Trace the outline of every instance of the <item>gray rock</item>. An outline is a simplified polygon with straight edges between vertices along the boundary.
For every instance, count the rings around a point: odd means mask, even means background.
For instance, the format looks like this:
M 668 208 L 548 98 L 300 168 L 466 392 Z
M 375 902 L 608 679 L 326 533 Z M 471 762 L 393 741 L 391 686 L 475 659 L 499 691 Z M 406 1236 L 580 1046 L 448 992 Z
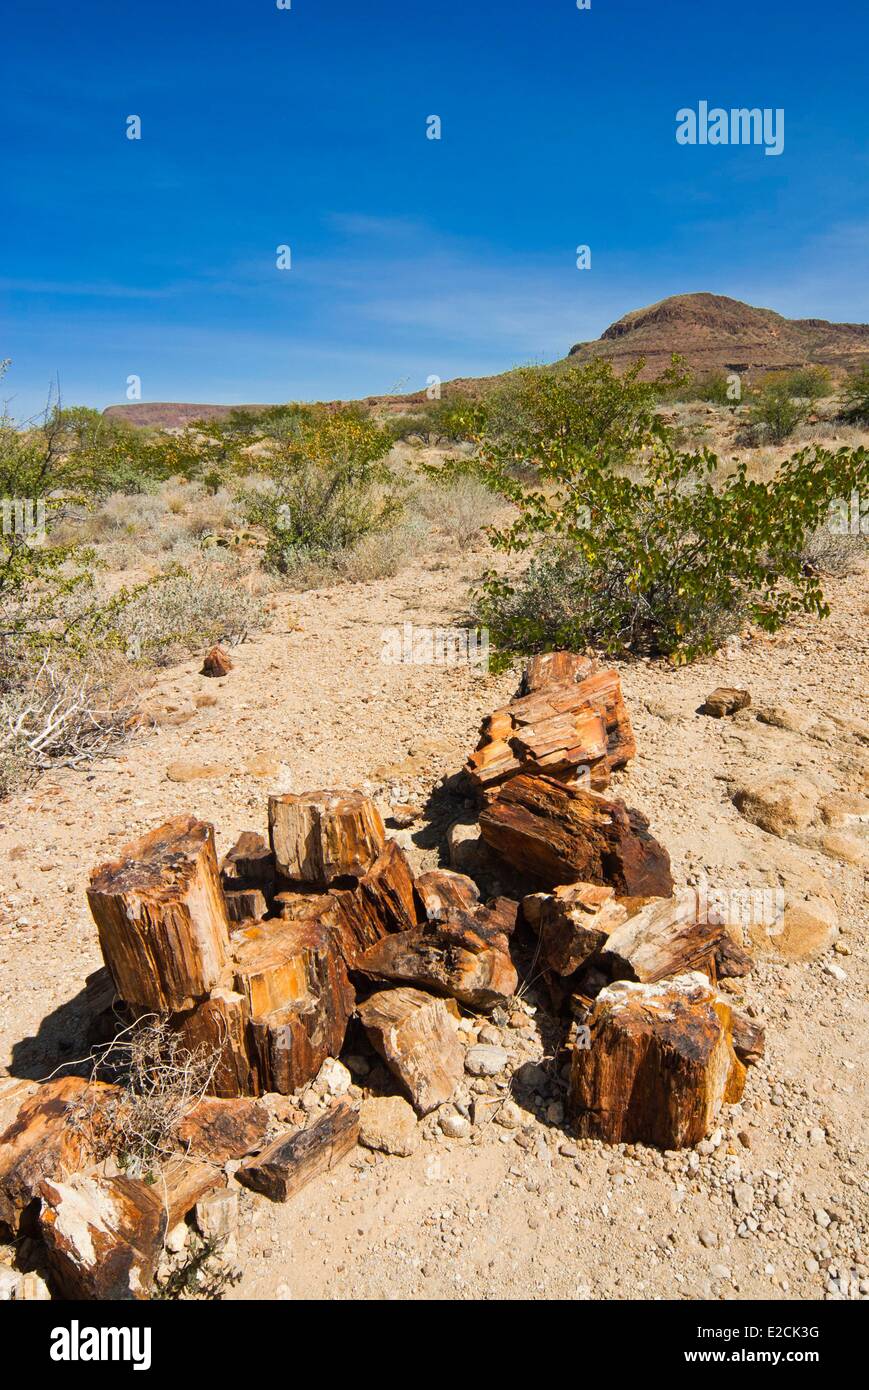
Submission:
M 470 1048 L 465 1058 L 465 1069 L 472 1075 L 477 1077 L 498 1075 L 505 1070 L 509 1061 L 509 1055 L 503 1047 L 489 1044 L 478 1044 Z

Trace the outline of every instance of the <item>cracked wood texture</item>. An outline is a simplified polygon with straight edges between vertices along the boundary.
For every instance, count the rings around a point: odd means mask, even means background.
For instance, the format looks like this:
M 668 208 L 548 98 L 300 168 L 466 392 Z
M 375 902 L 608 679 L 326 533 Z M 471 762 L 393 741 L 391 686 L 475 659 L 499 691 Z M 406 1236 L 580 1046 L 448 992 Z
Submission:
M 337 879 L 362 876 L 370 869 L 385 844 L 385 831 L 381 817 L 373 801 L 359 792 L 324 790 L 297 795 L 291 794 L 270 797 L 268 810 L 270 839 L 279 875 L 288 880 L 326 888 Z
M 389 934 L 407 931 L 416 926 L 418 917 L 412 872 L 406 856 L 396 840 L 389 839 L 368 872 L 351 889 L 335 888 L 329 894 L 330 902 L 324 918 L 331 925 L 348 969 L 354 969 L 361 953 Z
M 598 1138 L 611 1143 L 646 1143 L 666 1150 L 695 1145 L 713 1130 L 723 1103 L 740 1100 L 746 1073 L 733 1048 L 731 1010 L 702 975 L 691 973 L 652 985 L 620 981 L 604 989 L 595 1002 L 589 1021 L 590 1046 L 573 1046 L 568 1108 L 580 1136 Z
M 262 1193 L 274 1201 L 287 1201 L 317 1175 L 328 1171 L 357 1144 L 359 1131 L 359 1112 L 345 1102 L 338 1102 L 308 1129 L 281 1135 L 259 1155 L 243 1164 L 236 1173 L 238 1181 L 252 1190 Z
M 698 919 L 698 897 L 693 889 L 686 889 L 669 898 L 654 898 L 628 917 L 610 933 L 601 949 L 600 964 L 612 979 L 624 979 L 649 983 L 697 969 L 712 971 L 716 946 L 724 932 L 723 926 Z
M 644 816 L 616 801 L 574 785 L 566 785 L 550 777 L 520 774 L 506 783 L 497 799 L 481 812 L 479 820 L 483 840 L 510 865 L 548 888 L 577 881 L 611 885 L 618 894 L 629 896 L 668 896 L 674 891 L 668 854 L 650 833 Z
M 592 788 L 602 790 L 608 785 L 612 771 L 623 766 L 637 751 L 617 672 L 610 670 L 593 673 L 580 681 L 566 680 L 559 684 L 546 685 L 494 712 L 483 721 L 478 745 L 465 766 L 472 782 L 488 797 L 498 796 L 500 787 L 518 773 L 542 773 L 568 781 L 586 767 Z
M 518 975 L 506 948 L 508 941 L 497 919 L 489 926 L 490 918 L 485 917 L 480 921 L 470 914 L 453 909 L 441 920 L 422 929 L 387 936 L 360 956 L 356 969 L 374 978 L 417 985 L 451 997 L 471 1008 L 487 1011 L 512 999 L 518 985 Z
M 358 1014 L 372 1044 L 398 1079 L 419 1114 L 424 1115 L 450 1099 L 464 1072 L 464 1054 L 454 1025 L 459 1011 L 454 1003 L 410 987 L 377 991 L 359 1006 Z
M 163 1013 L 189 1008 L 218 982 L 226 960 L 229 924 L 218 872 L 212 825 L 182 814 L 124 847 L 118 858 L 95 869 L 86 894 L 98 931 L 103 957 L 123 1001 Z

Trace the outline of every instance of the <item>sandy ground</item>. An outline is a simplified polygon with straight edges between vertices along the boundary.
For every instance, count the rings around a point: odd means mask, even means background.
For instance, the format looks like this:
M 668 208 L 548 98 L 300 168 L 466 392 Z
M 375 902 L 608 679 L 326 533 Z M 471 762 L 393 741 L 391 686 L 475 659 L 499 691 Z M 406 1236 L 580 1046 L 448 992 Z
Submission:
M 838 793 L 866 791 L 869 745 L 859 730 L 867 715 L 868 601 L 864 573 L 830 584 L 834 615 L 823 625 L 806 620 L 774 639 L 747 640 L 739 650 L 681 671 L 642 662 L 621 669 L 640 754 L 617 779 L 616 792 L 645 812 L 672 855 L 675 879 L 736 887 L 783 882 L 821 885 L 837 905 L 840 933 L 834 945 L 809 960 L 782 960 L 771 945 L 735 993 L 767 1023 L 767 1059 L 750 1070 L 743 1103 L 727 1110 L 707 1151 L 669 1155 L 574 1141 L 557 1118 L 563 1088 L 547 1027 L 546 998 L 533 984 L 525 993 L 526 1025 L 501 1030 L 515 1067 L 531 1059 L 545 1064 L 538 1090 L 517 1092 L 525 1114 L 516 1131 L 488 1123 L 461 1140 L 445 1139 L 433 1117 L 421 1125 L 418 1151 L 405 1159 L 361 1150 L 283 1207 L 242 1192 L 237 1258 L 242 1275 L 230 1298 L 403 1298 L 862 1297 L 869 1294 L 865 1120 L 866 957 L 864 869 L 805 844 L 790 843 L 747 822 L 731 803 L 730 787 L 784 771 Z M 201 677 L 194 661 L 165 673 L 151 699 L 161 725 L 113 762 L 45 777 L 34 791 L 0 804 L 0 1057 L 12 1076 L 42 1077 L 81 1053 L 81 984 L 102 961 L 83 895 L 88 872 L 126 840 L 183 809 L 215 822 L 219 853 L 245 828 L 265 829 L 268 791 L 367 786 L 385 799 L 423 801 L 473 748 L 480 717 L 513 694 L 517 672 L 488 677 L 466 668 L 387 666 L 381 660 L 383 628 L 402 624 L 433 625 L 453 620 L 485 556 L 472 548 L 404 570 L 395 580 L 307 593 L 278 601 L 265 634 L 234 651 L 235 669 L 220 682 Z M 717 721 L 695 713 L 705 694 L 719 683 L 748 688 L 754 700 L 824 717 L 814 734 L 803 734 L 746 717 Z M 446 824 L 469 813 L 460 798 L 441 788 L 433 803 L 434 821 L 405 832 L 416 867 L 440 862 Z M 210 779 L 178 782 L 166 774 L 175 763 L 216 766 Z

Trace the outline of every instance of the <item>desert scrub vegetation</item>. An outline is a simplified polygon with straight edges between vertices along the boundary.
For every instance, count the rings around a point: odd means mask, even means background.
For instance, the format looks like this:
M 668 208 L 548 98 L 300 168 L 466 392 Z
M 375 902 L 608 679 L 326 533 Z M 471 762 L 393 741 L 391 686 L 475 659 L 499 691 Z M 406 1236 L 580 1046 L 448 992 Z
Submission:
M 854 424 L 865 425 L 869 424 L 869 366 L 865 366 L 846 380 L 842 395 L 842 415 L 845 420 Z
M 290 574 L 311 563 L 328 564 L 351 551 L 367 538 L 384 532 L 397 522 L 403 509 L 402 485 L 386 460 L 393 443 L 389 433 L 353 408 L 332 411 L 322 407 L 298 407 L 260 465 L 260 487 L 247 493 L 245 507 L 248 524 L 261 526 L 266 533 L 265 564 L 279 573 Z
M 722 463 L 709 448 L 686 452 L 676 446 L 636 373 L 618 379 L 609 364 L 596 362 L 553 378 L 529 368 L 518 376 L 516 412 L 505 412 L 500 432 L 486 435 L 472 467 L 477 476 L 515 508 L 513 521 L 489 533 L 496 549 L 528 560 L 520 577 L 489 572 L 478 590 L 475 617 L 489 628 L 493 645 L 503 654 L 592 645 L 609 653 L 665 656 L 678 664 L 713 649 L 747 620 L 774 632 L 798 609 L 825 615 L 828 610 L 817 570 L 803 561 L 805 542 L 827 521 L 832 503 L 869 485 L 869 453 L 863 448 L 832 451 L 810 446 L 780 463 L 767 482 L 750 478 L 746 460 Z
M 17 429 L 8 417 L 0 418 L 0 747 L 0 796 L 5 796 L 46 768 L 59 765 L 76 767 L 117 750 L 136 728 L 134 684 L 141 688 L 141 670 L 187 655 L 214 641 L 240 641 L 260 623 L 260 605 L 250 592 L 236 555 L 218 564 L 205 547 L 214 527 L 223 527 L 235 508 L 230 494 L 179 474 L 179 452 L 192 448 L 190 440 L 141 441 L 90 410 L 51 407 L 39 422 Z M 106 571 L 97 546 L 106 535 L 134 537 L 143 550 L 172 514 L 184 517 L 187 569 L 173 565 L 133 586 L 118 588 Z M 128 466 L 145 458 L 151 471 L 130 494 L 113 490 Z

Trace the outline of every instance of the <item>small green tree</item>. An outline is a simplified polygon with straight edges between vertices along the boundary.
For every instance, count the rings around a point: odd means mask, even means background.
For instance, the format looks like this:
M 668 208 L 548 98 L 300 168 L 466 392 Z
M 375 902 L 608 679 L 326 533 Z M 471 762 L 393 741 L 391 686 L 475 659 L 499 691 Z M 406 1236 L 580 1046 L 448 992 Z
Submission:
M 749 418 L 754 431 L 775 444 L 784 442 L 805 419 L 809 412 L 806 402 L 794 399 L 789 383 L 785 381 L 772 381 L 760 387 L 756 392 L 751 403 Z
M 575 429 L 577 380 L 529 384 L 521 426 L 520 454 L 533 469 L 532 482 L 517 478 L 511 465 L 517 456 L 513 441 L 485 438 L 476 464 L 479 475 L 517 509 L 512 523 L 489 534 L 495 547 L 510 554 L 530 554 L 530 564 L 518 579 L 494 573 L 485 576 L 478 597 L 478 617 L 489 627 L 493 644 L 507 654 L 593 644 L 609 652 L 664 655 L 679 663 L 715 647 L 746 618 L 774 631 L 798 608 L 824 615 L 827 610 L 817 574 L 806 570 L 801 560 L 805 537 L 826 519 L 831 501 L 867 485 L 869 456 L 865 450 L 804 450 L 783 464 L 770 482 L 750 480 L 745 462 L 726 470 L 712 452 L 680 453 L 659 421 L 636 400 L 636 379 L 627 379 L 622 411 L 617 408 L 619 379 L 603 381 L 605 406 L 594 424 L 585 413 Z
M 352 408 L 333 411 L 320 407 L 308 407 L 298 414 L 286 436 L 275 442 L 269 461 L 261 467 L 267 481 L 267 490 L 246 495 L 248 520 L 265 527 L 268 536 L 266 560 L 276 570 L 288 570 L 301 560 L 326 558 L 348 548 L 366 536 L 384 529 L 399 516 L 401 501 L 396 480 L 385 459 L 393 444 L 389 433 Z
M 869 424 L 869 364 L 847 379 L 842 396 L 843 417 L 850 422 L 858 424 Z

